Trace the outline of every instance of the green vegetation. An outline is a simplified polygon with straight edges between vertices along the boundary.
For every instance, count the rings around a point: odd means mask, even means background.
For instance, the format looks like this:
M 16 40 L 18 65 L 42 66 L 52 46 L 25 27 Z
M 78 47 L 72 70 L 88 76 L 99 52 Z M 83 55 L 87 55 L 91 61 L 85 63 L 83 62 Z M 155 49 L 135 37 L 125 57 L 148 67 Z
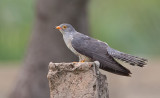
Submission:
M 24 54 L 25 49 L 28 41 L 31 30 L 33 18 L 33 0 L 1 0 L 0 3 L 0 59 L 1 61 L 8 60 L 18 60 L 22 58 Z
M 91 0 L 89 7 L 89 17 L 91 32 L 94 37 L 102 40 L 107 42 L 110 46 L 114 48 L 125 52 L 134 54 L 151 55 L 160 55 L 160 10 L 160 0 Z M 34 0 L 1 0 L 0 3 L 0 61 L 16 60 L 20 60 L 24 55 L 32 28 L 33 23 L 34 7 Z

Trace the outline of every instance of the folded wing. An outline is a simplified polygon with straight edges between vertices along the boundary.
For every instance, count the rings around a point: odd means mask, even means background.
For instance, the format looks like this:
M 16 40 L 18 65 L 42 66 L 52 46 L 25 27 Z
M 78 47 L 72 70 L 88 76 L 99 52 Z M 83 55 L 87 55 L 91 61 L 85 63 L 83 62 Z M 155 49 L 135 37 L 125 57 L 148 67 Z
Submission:
M 108 54 L 107 47 L 110 47 L 105 43 L 100 41 L 87 36 L 82 34 L 75 34 L 71 42 L 72 43 L 72 47 L 78 52 L 81 54 L 82 54 L 94 60 L 96 60 L 100 62 L 100 68 L 107 71 L 117 74 L 126 76 L 130 76 L 128 75 L 131 74 L 131 72 L 126 68 L 122 66 L 122 65 L 115 61 L 113 57 Z

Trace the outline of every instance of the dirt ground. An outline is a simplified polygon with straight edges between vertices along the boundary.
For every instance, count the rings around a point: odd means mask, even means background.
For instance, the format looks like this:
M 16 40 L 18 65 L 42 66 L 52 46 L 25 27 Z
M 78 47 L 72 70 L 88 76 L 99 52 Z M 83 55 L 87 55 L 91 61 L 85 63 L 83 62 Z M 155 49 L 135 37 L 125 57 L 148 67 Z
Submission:
M 127 77 L 115 75 L 107 72 L 102 71 L 102 73 L 106 74 L 108 78 L 108 82 L 109 88 L 110 98 L 160 98 L 160 70 L 160 59 L 156 59 L 152 60 L 149 60 L 148 64 L 149 65 L 143 68 L 129 66 L 125 64 L 126 67 L 130 69 L 133 74 L 132 73 L 132 77 Z M 13 66 L 10 65 L 14 65 L 11 63 L 7 64 L 3 64 L 3 66 L 0 66 L 0 98 L 7 98 L 7 96 L 12 89 L 16 81 L 17 76 L 20 69 L 20 66 L 15 66 L 16 65 L 21 65 L 16 63 L 14 66 Z M 2 65 L 1 62 L 0 64 Z M 48 67 L 47 65 L 46 67 Z
M 1 63 L 0 68 L 0 98 L 7 98 L 7 96 L 11 90 L 16 80 L 20 67 L 21 66 L 14 66 L 16 65 L 12 66 L 12 63 L 7 64 L 9 63 L 6 64 L 4 64 L 2 65 Z

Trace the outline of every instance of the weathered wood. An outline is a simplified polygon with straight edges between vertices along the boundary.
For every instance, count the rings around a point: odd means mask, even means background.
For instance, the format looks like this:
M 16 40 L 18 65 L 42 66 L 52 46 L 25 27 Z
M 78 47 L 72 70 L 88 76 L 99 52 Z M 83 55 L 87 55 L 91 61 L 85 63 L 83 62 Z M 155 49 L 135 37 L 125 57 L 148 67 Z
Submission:
M 103 75 L 99 72 L 99 68 L 95 65 L 99 65 L 98 64 L 97 62 L 93 62 L 75 63 L 52 63 L 52 61 L 49 65 L 49 71 L 47 77 L 49 81 L 50 93 L 50 98 L 109 98 L 108 88 L 107 83 L 107 79 L 105 75 Z

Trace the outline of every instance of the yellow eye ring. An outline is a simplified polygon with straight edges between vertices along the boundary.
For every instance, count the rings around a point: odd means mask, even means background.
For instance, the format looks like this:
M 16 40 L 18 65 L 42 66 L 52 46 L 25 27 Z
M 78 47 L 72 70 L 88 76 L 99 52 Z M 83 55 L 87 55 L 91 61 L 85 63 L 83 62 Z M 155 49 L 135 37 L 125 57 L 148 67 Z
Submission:
M 63 28 L 64 29 L 66 29 L 68 27 L 64 25 Z

